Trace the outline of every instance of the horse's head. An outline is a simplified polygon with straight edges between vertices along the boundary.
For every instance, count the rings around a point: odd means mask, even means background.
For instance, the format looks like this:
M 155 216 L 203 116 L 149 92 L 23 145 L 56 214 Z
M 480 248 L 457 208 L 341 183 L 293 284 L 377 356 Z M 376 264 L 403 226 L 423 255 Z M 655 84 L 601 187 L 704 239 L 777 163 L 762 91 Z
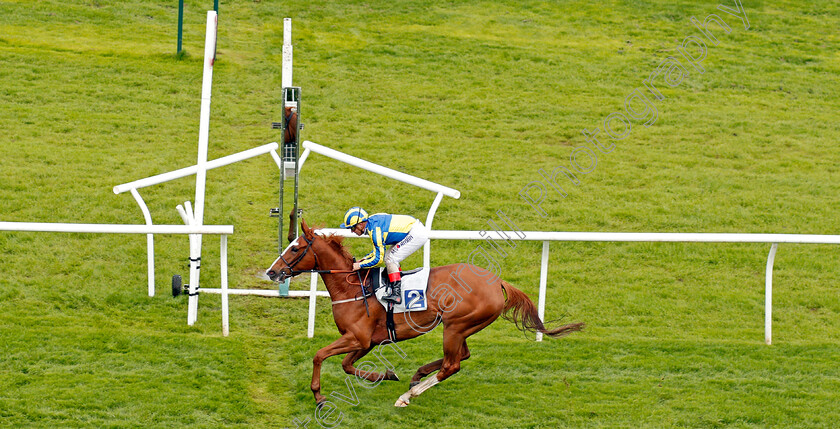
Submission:
M 301 218 L 301 227 L 302 235 L 292 241 L 266 272 L 266 274 L 271 280 L 280 282 L 289 277 L 317 268 L 318 262 L 315 252 L 312 248 L 316 239 L 319 239 Z

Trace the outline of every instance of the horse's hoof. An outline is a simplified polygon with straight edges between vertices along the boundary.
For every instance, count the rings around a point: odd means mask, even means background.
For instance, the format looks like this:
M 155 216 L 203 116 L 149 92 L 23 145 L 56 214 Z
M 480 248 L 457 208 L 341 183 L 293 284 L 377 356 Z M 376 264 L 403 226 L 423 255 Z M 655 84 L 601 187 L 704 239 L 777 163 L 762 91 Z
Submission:
M 400 381 L 398 376 L 392 371 L 390 370 L 386 370 L 385 376 L 385 380 L 392 381 Z
M 322 399 L 316 403 L 316 407 L 319 411 L 322 408 L 327 401 L 326 399 Z
M 407 407 L 410 401 L 402 399 L 400 396 L 394 405 L 396 407 Z
M 410 388 L 413 388 L 421 382 L 419 381 L 411 381 L 410 384 Z

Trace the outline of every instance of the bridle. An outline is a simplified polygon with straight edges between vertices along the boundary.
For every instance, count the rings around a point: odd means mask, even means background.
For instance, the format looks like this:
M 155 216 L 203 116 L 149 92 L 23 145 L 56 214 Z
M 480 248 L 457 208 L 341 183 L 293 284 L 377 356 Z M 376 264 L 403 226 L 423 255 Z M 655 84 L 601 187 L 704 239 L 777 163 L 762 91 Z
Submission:
M 293 277 L 299 274 L 307 272 L 326 272 L 321 270 L 294 270 L 294 268 L 306 255 L 311 250 L 314 239 L 310 239 L 304 235 L 302 236 L 306 242 L 307 245 L 304 251 L 298 255 L 290 262 L 284 258 L 285 251 L 277 258 L 286 264 L 286 268 L 280 270 L 281 280 L 282 281 L 286 279 L 285 269 L 289 268 L 289 273 L 288 277 Z M 311 251 L 316 260 L 316 267 L 318 264 L 318 257 L 314 250 Z M 301 236 L 297 237 L 301 239 Z M 325 271 L 329 273 L 329 270 Z
M 304 233 L 303 237 L 307 244 L 303 252 L 296 256 L 291 262 L 286 260 L 284 256 L 285 251 L 277 258 L 287 266 L 279 271 L 279 281 L 285 280 L 287 276 L 284 270 L 288 269 L 289 273 L 288 277 L 293 277 L 299 274 L 304 273 L 332 274 L 347 273 L 355 273 L 358 277 L 359 281 L 359 285 L 362 291 L 362 296 L 350 299 L 332 302 L 333 305 L 350 302 L 365 300 L 366 311 L 370 316 L 367 299 L 370 295 L 366 295 L 364 289 L 364 284 L 365 280 L 363 280 L 360 271 L 346 270 L 318 270 L 314 269 L 308 270 L 295 270 L 294 268 L 306 255 L 311 249 L 316 262 L 316 266 L 320 265 L 317 254 L 313 248 L 314 238 L 310 239 Z M 348 274 L 347 283 L 352 285 L 354 283 L 349 280 Z

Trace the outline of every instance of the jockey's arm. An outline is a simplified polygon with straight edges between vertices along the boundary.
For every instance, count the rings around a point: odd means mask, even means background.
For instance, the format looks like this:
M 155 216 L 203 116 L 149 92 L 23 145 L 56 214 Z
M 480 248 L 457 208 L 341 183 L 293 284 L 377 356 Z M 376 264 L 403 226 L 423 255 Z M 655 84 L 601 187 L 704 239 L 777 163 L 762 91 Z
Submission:
M 377 226 L 374 231 L 370 231 L 370 236 L 374 249 L 358 261 L 360 268 L 370 268 L 375 266 L 381 262 L 385 253 L 385 247 L 383 235 L 380 227 Z

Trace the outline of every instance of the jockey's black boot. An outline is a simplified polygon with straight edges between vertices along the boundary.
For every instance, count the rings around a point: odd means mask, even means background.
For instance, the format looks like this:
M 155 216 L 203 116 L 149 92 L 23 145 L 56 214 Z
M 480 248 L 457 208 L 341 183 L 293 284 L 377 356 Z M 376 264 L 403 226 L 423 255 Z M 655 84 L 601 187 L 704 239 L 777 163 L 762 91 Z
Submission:
M 401 304 L 401 299 L 402 295 L 401 290 L 401 280 L 396 280 L 398 281 L 390 283 L 389 291 L 390 293 L 386 296 L 383 297 L 384 300 L 392 302 L 395 304 Z
M 402 295 L 401 292 L 401 274 L 398 270 L 397 272 L 391 273 L 388 274 L 389 282 L 389 286 L 388 293 L 382 299 L 396 304 L 400 304 Z

